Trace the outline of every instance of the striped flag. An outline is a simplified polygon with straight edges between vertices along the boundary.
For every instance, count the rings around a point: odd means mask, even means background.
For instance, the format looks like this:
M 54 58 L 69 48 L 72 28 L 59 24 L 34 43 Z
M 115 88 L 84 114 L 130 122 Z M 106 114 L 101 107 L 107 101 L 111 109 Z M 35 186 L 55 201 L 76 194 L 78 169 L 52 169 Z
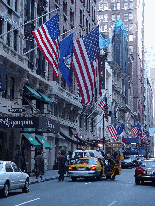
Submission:
M 135 127 L 131 129 L 135 137 L 139 136 L 138 135 L 138 129 Z
M 48 21 L 44 24 L 42 25 L 36 30 L 32 32 L 37 43 L 44 56 L 49 63 L 52 67 L 55 75 L 58 77 L 59 59 L 60 53 L 60 44 L 59 37 L 60 33 L 59 28 L 59 17 L 57 13 L 55 16 L 54 16 Z
M 105 108 L 106 104 L 105 95 L 103 98 L 98 104 L 104 112 L 105 115 Z
M 113 141 L 117 141 L 117 130 L 114 126 L 110 125 L 107 127 L 110 134 L 113 139 Z
M 72 64 L 75 77 L 77 81 L 82 99 L 82 103 L 86 104 L 90 103 L 90 104 L 94 103 L 97 99 L 99 94 L 99 96 L 101 96 L 101 92 L 100 71 L 100 59 L 99 38 L 99 27 L 96 27 L 93 31 L 86 35 L 86 36 L 74 41 L 73 46 L 73 64 Z

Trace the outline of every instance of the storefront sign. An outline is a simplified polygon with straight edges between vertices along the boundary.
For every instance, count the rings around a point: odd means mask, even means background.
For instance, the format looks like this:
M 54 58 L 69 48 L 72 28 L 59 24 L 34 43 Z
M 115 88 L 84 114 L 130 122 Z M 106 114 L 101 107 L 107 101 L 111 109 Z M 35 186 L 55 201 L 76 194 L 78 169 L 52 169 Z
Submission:
M 38 128 L 39 124 L 39 118 L 37 117 L 0 117 L 0 128 Z
M 48 120 L 41 118 L 39 120 L 39 128 L 44 129 L 45 129 L 50 132 L 55 133 L 59 133 L 60 131 L 60 124 L 55 122 L 51 120 Z
M 12 108 L 7 110 L 10 112 L 15 113 L 24 113 L 25 111 L 25 109 L 21 108 Z

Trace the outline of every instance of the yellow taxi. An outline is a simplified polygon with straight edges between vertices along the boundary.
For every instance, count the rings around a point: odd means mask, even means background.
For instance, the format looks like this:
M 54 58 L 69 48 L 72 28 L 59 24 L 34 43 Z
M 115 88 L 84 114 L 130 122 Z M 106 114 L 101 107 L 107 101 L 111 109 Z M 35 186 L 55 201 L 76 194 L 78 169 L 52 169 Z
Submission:
M 79 178 L 86 178 L 84 179 L 91 178 L 98 178 L 96 179 L 101 180 L 102 176 L 104 176 L 104 166 L 103 162 L 100 158 L 90 157 L 84 157 L 86 158 L 81 158 L 76 161 L 75 164 L 70 166 L 69 169 L 68 173 L 72 180 L 72 181 L 76 181 L 78 177 Z

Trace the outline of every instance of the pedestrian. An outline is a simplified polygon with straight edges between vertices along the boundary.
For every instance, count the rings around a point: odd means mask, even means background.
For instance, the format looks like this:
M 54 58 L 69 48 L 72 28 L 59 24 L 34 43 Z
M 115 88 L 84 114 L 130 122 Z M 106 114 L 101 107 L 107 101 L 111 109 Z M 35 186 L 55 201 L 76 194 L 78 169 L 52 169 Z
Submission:
M 15 160 L 14 161 L 17 166 L 17 167 L 21 169 L 24 161 L 20 151 L 18 151 L 15 157 Z
M 35 158 L 35 169 L 36 177 L 37 181 L 39 176 L 41 179 L 42 181 L 43 179 L 42 175 L 44 174 L 44 162 L 43 153 L 39 151 L 38 152 Z
M 59 177 L 59 181 L 64 181 L 65 167 L 66 158 L 65 157 L 65 151 L 61 151 L 61 155 L 59 155 L 58 160 L 58 168 L 59 172 L 58 170 Z

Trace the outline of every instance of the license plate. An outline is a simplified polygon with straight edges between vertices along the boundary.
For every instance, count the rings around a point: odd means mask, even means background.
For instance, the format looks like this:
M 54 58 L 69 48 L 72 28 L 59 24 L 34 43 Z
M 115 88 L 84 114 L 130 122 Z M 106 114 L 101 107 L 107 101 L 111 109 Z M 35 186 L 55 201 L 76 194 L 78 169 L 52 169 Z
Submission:
M 77 168 L 77 170 L 86 170 L 86 168 Z

